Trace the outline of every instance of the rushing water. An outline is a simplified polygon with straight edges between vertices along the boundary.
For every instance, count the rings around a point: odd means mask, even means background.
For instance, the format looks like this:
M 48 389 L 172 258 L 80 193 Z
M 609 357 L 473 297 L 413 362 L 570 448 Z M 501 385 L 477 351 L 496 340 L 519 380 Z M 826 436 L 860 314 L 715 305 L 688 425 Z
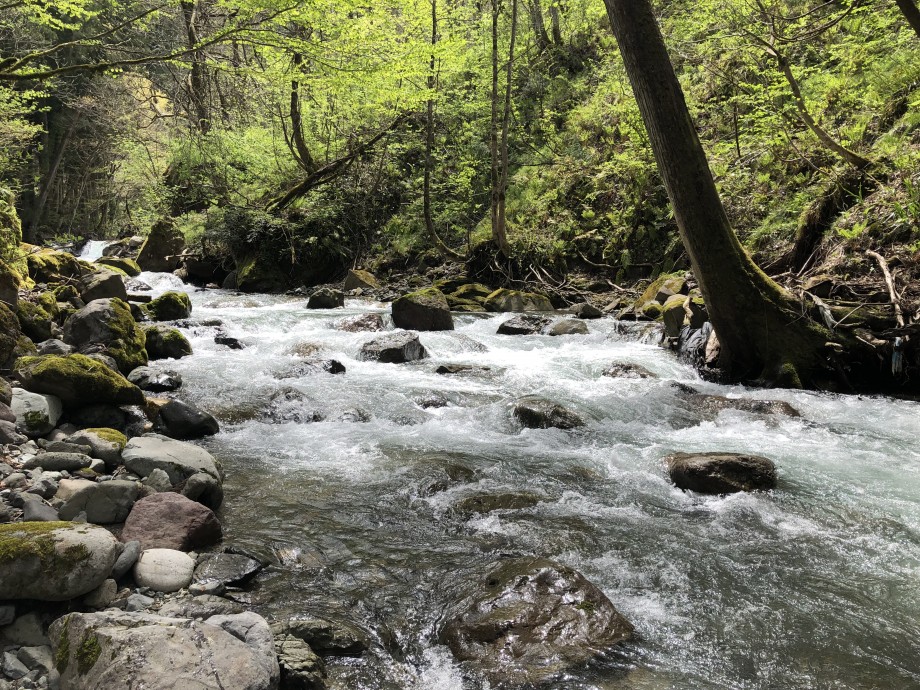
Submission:
M 102 257 L 104 248 L 110 244 L 110 241 L 100 240 L 89 240 L 83 247 L 78 256 L 82 260 L 92 262 Z
M 362 659 L 330 663 L 331 688 L 453 689 L 486 687 L 465 674 L 436 639 L 447 606 L 468 591 L 500 554 L 538 554 L 577 567 L 637 626 L 638 640 L 553 686 L 560 688 L 920 688 L 920 450 L 917 445 L 919 404 L 885 399 L 729 388 L 704 383 L 669 354 L 606 319 L 590 322 L 588 336 L 497 336 L 496 327 L 508 315 L 458 315 L 456 332 L 421 334 L 432 358 L 416 364 L 392 365 L 358 361 L 358 349 L 375 334 L 340 332 L 330 326 L 339 317 L 385 308 L 353 301 L 344 310 L 310 311 L 299 298 L 193 291 L 195 320 L 221 319 L 225 331 L 247 345 L 241 352 L 213 344 L 214 326 L 186 328 L 196 355 L 157 365 L 180 371 L 186 381 L 181 396 L 228 419 L 207 447 L 225 463 L 227 498 L 222 510 L 226 539 L 275 561 L 253 592 L 255 608 L 270 616 L 331 613 L 371 631 L 375 648 Z M 770 456 L 779 466 L 779 488 L 769 493 L 708 497 L 678 491 L 668 480 L 660 458 L 676 451 L 746 451 Z M 727 411 L 708 417 L 679 396 L 668 381 L 679 380 L 716 395 L 785 399 L 803 414 L 796 418 Z M 546 395 L 576 410 L 590 422 L 578 430 L 521 430 L 511 419 L 509 401 L 531 392 Z M 450 507 L 473 493 L 534 492 L 543 498 L 536 507 L 469 517 Z M 278 414 L 321 411 L 326 421 L 271 423 L 258 417 L 274 393 L 293 387 L 308 399 L 277 404 Z M 344 362 L 347 374 L 282 378 L 306 351 Z M 640 363 L 660 378 L 628 381 L 599 375 L 613 360 Z M 491 371 L 462 376 L 438 376 L 433 369 L 445 362 L 484 364 Z M 171 276 L 143 274 L 157 290 L 182 286 Z M 424 409 L 416 402 L 436 392 L 448 400 L 445 407 Z

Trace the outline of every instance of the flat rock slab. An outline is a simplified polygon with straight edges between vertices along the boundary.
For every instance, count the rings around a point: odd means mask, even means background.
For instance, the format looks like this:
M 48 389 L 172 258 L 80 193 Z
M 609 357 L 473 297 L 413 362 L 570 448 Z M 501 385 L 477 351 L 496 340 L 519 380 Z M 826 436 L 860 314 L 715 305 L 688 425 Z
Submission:
M 0 599 L 35 599 L 45 601 L 63 601 L 81 596 L 95 589 L 108 577 L 120 552 L 120 546 L 114 536 L 104 528 L 84 523 L 56 522 L 25 522 L 0 525 Z
M 243 585 L 249 581 L 265 567 L 260 561 L 241 554 L 220 553 L 216 554 L 205 554 L 200 557 L 194 572 L 195 581 L 211 580 L 217 580 L 228 586 L 238 586 Z
M 441 641 L 449 647 L 457 659 L 474 665 L 499 687 L 528 687 L 545 683 L 572 667 L 588 662 L 595 656 L 632 637 L 634 628 L 616 609 L 607 597 L 580 573 L 568 567 L 545 559 L 521 558 L 500 563 L 482 582 L 480 591 L 467 600 L 449 617 L 441 635 Z
M 122 688 L 143 688 L 147 690 L 269 690 L 278 686 L 278 666 L 273 654 L 241 640 L 219 626 L 183 618 L 171 618 L 142 613 L 103 611 L 96 613 L 73 613 L 56 620 L 50 630 L 53 647 L 61 676 L 61 687 L 70 690 L 94 690 Z
M 218 463 L 210 453 L 194 445 L 156 434 L 147 434 L 130 440 L 122 452 L 122 458 L 127 468 L 142 478 L 148 476 L 153 469 L 159 468 L 166 472 L 174 485 L 199 472 L 209 474 L 220 482 L 221 478 Z
M 727 494 L 742 491 L 769 490 L 776 487 L 776 466 L 769 458 L 754 455 L 719 452 L 708 453 L 674 453 L 665 458 L 670 478 L 679 488 L 709 494 Z

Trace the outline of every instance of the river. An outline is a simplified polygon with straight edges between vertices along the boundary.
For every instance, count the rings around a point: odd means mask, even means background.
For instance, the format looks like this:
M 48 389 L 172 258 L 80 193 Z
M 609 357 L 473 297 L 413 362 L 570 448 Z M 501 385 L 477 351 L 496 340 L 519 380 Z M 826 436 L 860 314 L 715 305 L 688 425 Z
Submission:
M 645 328 L 627 328 L 611 319 L 591 321 L 589 336 L 498 336 L 495 329 L 508 315 L 456 315 L 457 331 L 421 334 L 431 359 L 403 366 L 360 361 L 357 352 L 375 334 L 338 332 L 331 323 L 344 316 L 388 309 L 385 305 L 348 301 L 345 310 L 306 310 L 305 299 L 196 290 L 165 274 L 141 274 L 159 292 L 170 288 L 190 291 L 196 323 L 219 319 L 225 332 L 247 345 L 241 351 L 214 344 L 211 324 L 184 328 L 196 353 L 185 359 L 154 364 L 183 374 L 180 397 L 220 416 L 223 431 L 205 444 L 226 465 L 226 501 L 221 511 L 226 540 L 273 561 L 252 592 L 254 609 L 270 617 L 329 613 L 368 629 L 375 643 L 362 660 L 331 661 L 329 687 L 345 689 L 482 689 L 436 641 L 447 605 L 469 591 L 501 554 L 537 554 L 577 568 L 602 589 L 638 630 L 636 641 L 553 685 L 564 689 L 763 688 L 920 688 L 920 404 L 889 399 L 717 386 L 699 381 L 692 370 L 642 336 Z M 779 486 L 774 492 L 713 498 L 680 491 L 669 482 L 660 458 L 677 451 L 747 451 L 768 456 L 779 465 Z M 509 401 L 534 392 L 562 402 L 589 420 L 580 430 L 520 430 L 510 415 Z M 712 415 L 693 407 L 670 385 L 673 380 L 722 396 L 785 400 L 802 413 L 800 418 L 725 411 Z M 541 499 L 536 507 L 469 516 L 451 508 L 473 493 L 533 492 Z M 304 352 L 344 363 L 347 373 L 286 377 Z M 601 371 L 614 361 L 641 363 L 660 378 L 632 380 L 603 377 Z M 473 375 L 443 376 L 433 373 L 440 363 L 471 363 L 491 368 Z M 274 404 L 275 419 L 259 417 L 279 390 L 301 394 Z M 445 406 L 423 409 L 417 402 L 435 395 Z M 306 421 L 315 410 L 324 421 Z

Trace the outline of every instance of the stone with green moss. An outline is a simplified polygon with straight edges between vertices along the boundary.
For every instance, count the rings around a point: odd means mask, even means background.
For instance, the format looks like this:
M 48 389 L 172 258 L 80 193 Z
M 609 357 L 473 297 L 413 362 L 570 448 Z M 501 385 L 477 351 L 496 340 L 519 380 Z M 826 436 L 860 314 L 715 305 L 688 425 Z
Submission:
M 59 311 L 55 294 L 49 291 L 18 300 L 17 314 L 23 333 L 35 342 L 40 342 L 53 337 L 53 327 Z
M 192 309 L 191 301 L 186 293 L 173 291 L 169 291 L 143 306 L 144 311 L 148 314 L 151 319 L 155 321 L 170 321 L 187 318 L 191 315 Z
M 33 599 L 43 601 L 63 601 L 81 596 L 95 589 L 108 577 L 120 551 L 120 546 L 116 538 L 106 529 L 85 523 L 53 522 L 24 522 L 0 525 L 0 572 L 4 573 L 0 581 L 0 599 Z
M 101 344 L 105 346 L 105 353 L 115 360 L 121 372 L 125 374 L 136 368 L 147 364 L 146 342 L 144 332 L 135 321 L 128 304 L 120 299 L 109 299 L 95 300 L 68 318 L 64 325 L 64 341 L 78 349 L 91 344 Z
M 91 272 L 91 265 L 78 259 L 69 253 L 46 248 L 40 248 L 29 245 L 22 245 L 27 248 L 26 261 L 29 276 L 37 283 L 66 283 L 70 281 L 81 279 L 86 273 Z
M 661 307 L 662 320 L 665 328 L 665 332 L 668 337 L 677 337 L 687 318 L 687 313 L 685 309 L 685 304 L 689 298 L 683 295 L 677 294 L 669 297 Z
M 129 277 L 135 277 L 140 274 L 141 268 L 135 260 L 126 257 L 104 256 L 95 261 L 95 263 L 110 268 L 120 271 Z
M 22 237 L 21 223 L 15 205 L 15 196 L 12 191 L 4 187 L 0 187 L 0 262 L 7 264 L 12 271 L 20 275 L 26 272 L 26 267 L 21 249 Z
M 489 312 L 520 312 L 543 311 L 554 311 L 553 305 L 546 294 L 524 292 L 503 288 L 499 288 L 488 295 L 484 301 L 484 305 Z
M 244 292 L 264 292 L 273 293 L 282 292 L 290 286 L 290 277 L 278 265 L 277 261 L 257 254 L 240 259 L 237 264 L 237 288 Z
M 406 330 L 427 331 L 433 331 L 454 330 L 454 324 L 449 305 L 445 296 L 441 291 L 434 287 L 430 287 L 404 295 L 392 303 L 392 317 L 395 325 Z
M 117 298 L 127 301 L 127 292 L 124 280 L 125 275 L 119 271 L 105 267 L 98 267 L 97 270 L 87 272 L 80 282 L 80 297 L 86 303 L 99 299 Z
M 662 303 L 670 296 L 676 294 L 686 294 L 688 290 L 686 281 L 681 274 L 662 274 L 649 285 L 635 303 L 636 307 L 641 309 L 647 303 L 653 301 L 658 301 Z
M 349 271 L 343 284 L 343 290 L 347 291 L 359 288 L 364 289 L 375 289 L 380 287 L 379 283 L 374 275 L 365 270 L 354 269 Z
M 15 313 L 5 303 L 0 303 L 0 369 L 9 369 L 18 357 L 36 353 L 34 343 L 26 336 L 22 332 L 19 321 Z
M 638 310 L 638 314 L 649 320 L 659 320 L 662 316 L 662 305 L 656 301 L 652 301 L 647 303 L 646 303 Z
M 145 328 L 146 348 L 150 360 L 171 359 L 179 359 L 192 354 L 192 345 L 178 329 L 160 325 L 156 325 Z
M 181 254 L 185 244 L 184 236 L 173 220 L 169 219 L 162 219 L 153 224 L 137 255 L 137 263 L 144 271 L 171 272 L 178 267 L 179 261 L 177 257 Z
M 6 262 L 0 260 L 0 302 L 4 303 L 14 309 L 17 307 L 19 289 L 22 284 L 22 280 L 20 274 L 16 271 Z
M 19 358 L 14 371 L 25 389 L 36 393 L 49 394 L 60 398 L 66 407 L 80 407 L 93 404 L 143 404 L 144 398 L 142 391 L 123 376 L 95 360 L 80 354 L 63 355 L 50 355 Z
M 127 437 L 117 430 L 109 428 L 87 428 L 73 433 L 64 440 L 68 443 L 89 446 L 89 455 L 104 461 L 108 469 L 115 469 L 121 462 L 121 453 L 127 443 Z

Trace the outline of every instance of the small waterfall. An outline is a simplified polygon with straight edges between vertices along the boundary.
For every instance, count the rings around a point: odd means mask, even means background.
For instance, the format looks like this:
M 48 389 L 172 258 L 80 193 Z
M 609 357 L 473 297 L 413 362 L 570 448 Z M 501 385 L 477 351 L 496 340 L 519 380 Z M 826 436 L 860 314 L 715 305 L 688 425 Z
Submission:
M 78 256 L 82 260 L 91 262 L 97 260 L 103 256 L 103 250 L 112 242 L 105 240 L 91 240 L 86 243 Z

